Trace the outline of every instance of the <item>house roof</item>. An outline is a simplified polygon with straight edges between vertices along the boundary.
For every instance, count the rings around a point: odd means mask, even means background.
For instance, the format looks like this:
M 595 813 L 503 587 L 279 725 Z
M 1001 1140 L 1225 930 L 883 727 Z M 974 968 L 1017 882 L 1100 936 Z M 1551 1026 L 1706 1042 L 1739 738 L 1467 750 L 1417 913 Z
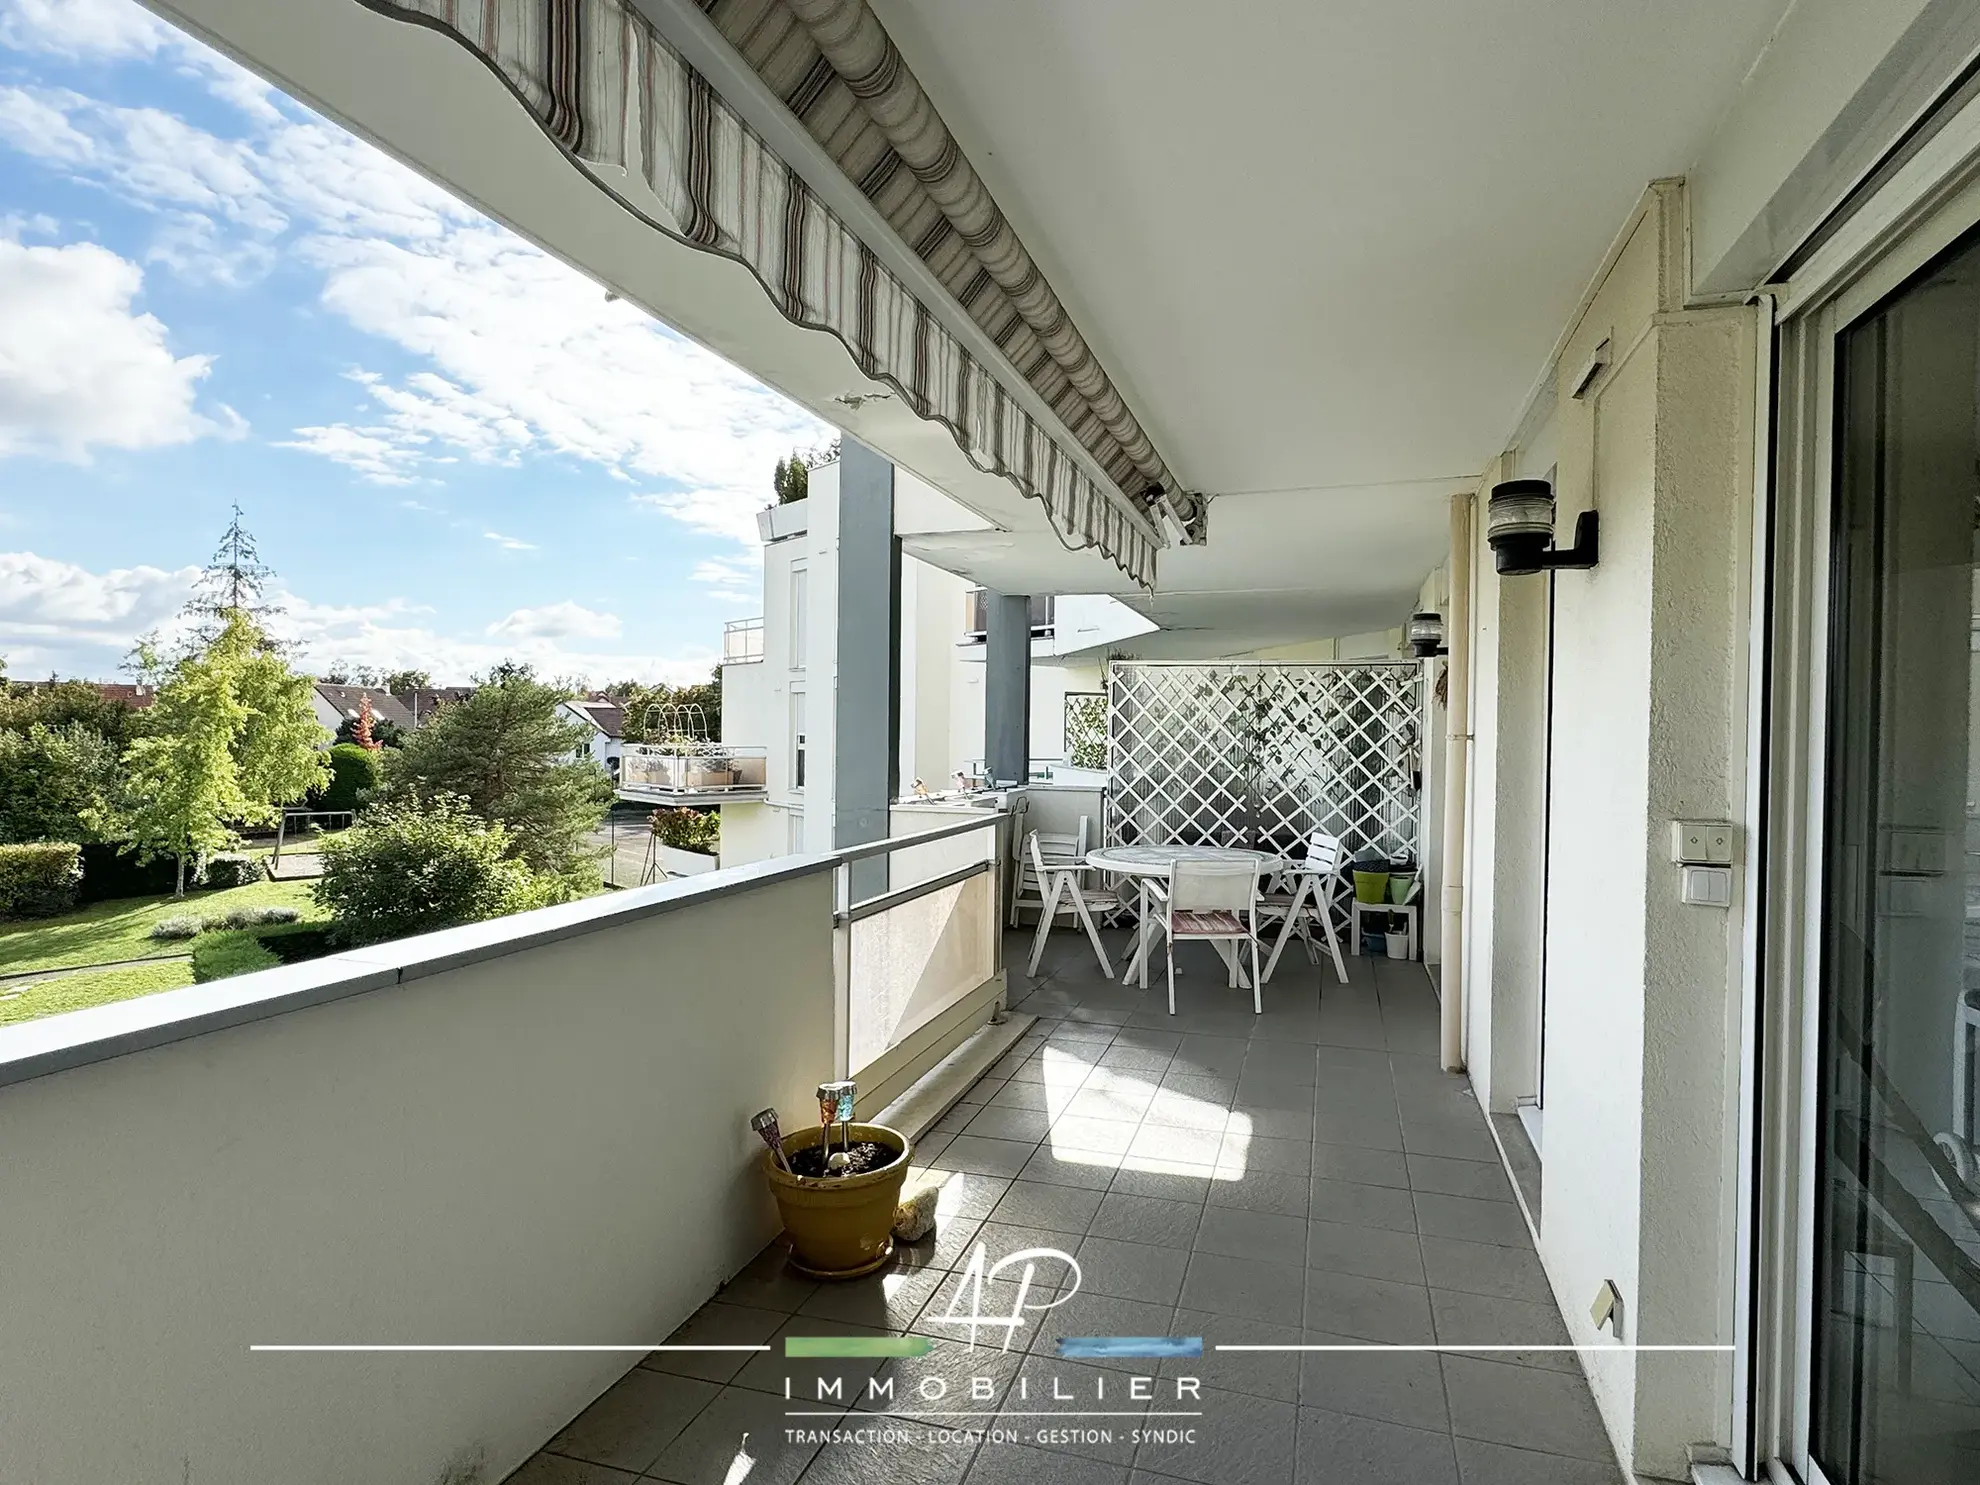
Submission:
M 475 688 L 471 686 L 449 686 L 399 690 L 392 694 L 418 724 L 424 724 L 438 708 L 466 700 L 474 694 Z
M 624 738 L 625 714 L 621 706 L 608 698 L 599 697 L 577 698 L 565 704 L 581 714 L 608 737 L 616 739 Z
M 411 712 L 391 693 L 381 688 L 355 686 L 318 682 L 315 686 L 316 693 L 341 717 L 353 721 L 359 714 L 361 699 L 369 697 L 374 720 L 389 722 L 400 729 L 410 729 L 413 725 Z

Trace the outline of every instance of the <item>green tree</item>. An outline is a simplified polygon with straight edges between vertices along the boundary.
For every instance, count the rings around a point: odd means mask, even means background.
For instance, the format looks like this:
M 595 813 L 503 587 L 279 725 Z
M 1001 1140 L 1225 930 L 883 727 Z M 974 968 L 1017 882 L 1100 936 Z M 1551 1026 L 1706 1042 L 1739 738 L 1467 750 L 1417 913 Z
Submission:
M 84 722 L 68 721 L 52 726 L 36 721 L 22 730 L 0 729 L 0 844 L 36 841 L 96 842 L 116 833 L 120 823 L 121 769 L 117 744 Z
M 617 682 L 604 688 L 604 693 L 620 705 L 625 714 L 625 741 L 644 742 L 659 740 L 649 735 L 647 720 L 649 713 L 660 706 L 696 704 L 702 707 L 711 739 L 721 737 L 721 668 L 717 666 L 709 681 L 675 688 L 662 683 L 649 686 L 633 680 Z
M 505 825 L 485 819 L 457 797 L 442 794 L 427 800 L 410 793 L 369 810 L 352 829 L 328 839 L 323 846 L 324 874 L 312 889 L 315 900 L 333 916 L 337 941 L 357 946 L 453 927 L 567 899 L 570 889 L 560 878 L 536 874 L 514 854 L 515 836 Z
M 402 669 L 387 673 L 380 683 L 387 691 L 396 694 L 405 691 L 431 689 L 432 679 L 430 673 L 421 669 Z
M 351 742 L 340 742 L 329 749 L 328 758 L 332 779 L 321 795 L 317 808 L 327 811 L 355 811 L 364 800 L 365 796 L 380 785 L 383 779 L 383 766 L 376 751 Z
M 184 893 L 187 859 L 235 845 L 234 825 L 273 823 L 283 805 L 326 783 L 328 772 L 317 746 L 324 736 L 309 705 L 310 681 L 291 672 L 244 609 L 234 609 L 221 618 L 218 633 L 205 648 L 176 662 L 159 688 L 142 733 L 128 748 L 126 773 L 132 798 L 131 837 L 141 860 L 169 854 L 177 859 L 177 894 Z
M 270 615 L 280 612 L 280 607 L 266 596 L 266 588 L 276 574 L 261 560 L 255 540 L 245 527 L 242 510 L 237 503 L 232 506 L 230 522 L 210 563 L 205 567 L 183 612 L 198 621 L 198 637 L 208 644 L 222 636 L 231 617 L 238 615 L 248 618 L 264 647 L 273 647 L 260 627 Z
M 598 852 L 585 837 L 601 823 L 615 796 L 609 777 L 589 756 L 573 758 L 590 734 L 583 724 L 560 717 L 557 707 L 573 693 L 538 680 L 529 666 L 505 662 L 480 680 L 473 696 L 438 711 L 431 722 L 406 737 L 402 748 L 386 757 L 386 790 L 388 798 L 457 796 L 480 818 L 509 828 L 509 852 L 534 870 L 566 879 L 575 887 L 596 882 Z
M 0 731 L 25 731 L 36 725 L 59 729 L 78 724 L 105 737 L 120 748 L 133 733 L 136 713 L 120 702 L 106 698 L 95 684 L 79 681 L 59 681 L 49 685 L 14 685 L 0 687 Z

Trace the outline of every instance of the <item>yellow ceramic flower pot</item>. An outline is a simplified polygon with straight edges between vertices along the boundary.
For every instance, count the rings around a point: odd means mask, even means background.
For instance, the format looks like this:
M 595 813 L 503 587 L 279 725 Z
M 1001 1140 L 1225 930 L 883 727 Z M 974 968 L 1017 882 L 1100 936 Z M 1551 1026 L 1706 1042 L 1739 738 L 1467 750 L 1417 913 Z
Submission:
M 792 1264 L 810 1277 L 845 1280 L 878 1270 L 892 1258 L 894 1247 L 892 1228 L 913 1145 L 903 1134 L 881 1125 L 853 1123 L 850 1127 L 851 1142 L 871 1141 L 898 1152 L 895 1159 L 877 1169 L 841 1177 L 802 1177 L 780 1168 L 767 1149 L 762 1156 L 764 1169 L 792 1247 Z M 820 1142 L 822 1130 L 814 1127 L 793 1132 L 782 1141 L 787 1158 Z M 838 1143 L 839 1128 L 834 1126 L 834 1146 Z

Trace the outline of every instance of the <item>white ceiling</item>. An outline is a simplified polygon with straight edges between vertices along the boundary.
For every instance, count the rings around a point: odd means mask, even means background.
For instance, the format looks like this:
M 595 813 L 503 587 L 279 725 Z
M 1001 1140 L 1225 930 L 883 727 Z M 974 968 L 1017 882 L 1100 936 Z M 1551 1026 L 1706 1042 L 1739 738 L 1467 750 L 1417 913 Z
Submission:
M 1181 480 L 1216 496 L 1209 547 L 1163 552 L 1158 595 L 1143 611 L 1187 625 L 1255 630 L 1260 588 L 1303 592 L 1290 623 L 1333 622 L 1335 613 L 1398 623 L 1445 545 L 1445 492 L 1472 479 L 1505 445 L 1558 336 L 1646 183 L 1688 169 L 1786 8 L 1786 0 L 1660 0 L 1655 4 L 1592 4 L 1585 0 L 1448 0 L 1432 5 L 1359 0 L 1255 0 L 1207 7 L 1195 0 L 870 0 L 923 85 Z

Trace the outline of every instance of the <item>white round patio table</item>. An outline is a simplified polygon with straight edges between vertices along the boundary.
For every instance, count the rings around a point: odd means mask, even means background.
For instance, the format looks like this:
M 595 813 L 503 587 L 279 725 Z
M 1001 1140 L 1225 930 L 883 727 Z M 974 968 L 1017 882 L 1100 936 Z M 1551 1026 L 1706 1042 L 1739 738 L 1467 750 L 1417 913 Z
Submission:
M 1091 850 L 1086 857 L 1086 864 L 1095 871 L 1145 880 L 1167 878 L 1178 861 L 1253 861 L 1261 875 L 1283 870 L 1287 864 L 1284 858 L 1274 853 L 1235 848 L 1172 844 L 1168 845 L 1124 845 Z M 1147 986 L 1147 964 L 1153 939 L 1151 914 L 1144 892 L 1140 905 L 1136 952 L 1131 962 L 1122 970 L 1122 983 L 1135 979 L 1144 990 Z

